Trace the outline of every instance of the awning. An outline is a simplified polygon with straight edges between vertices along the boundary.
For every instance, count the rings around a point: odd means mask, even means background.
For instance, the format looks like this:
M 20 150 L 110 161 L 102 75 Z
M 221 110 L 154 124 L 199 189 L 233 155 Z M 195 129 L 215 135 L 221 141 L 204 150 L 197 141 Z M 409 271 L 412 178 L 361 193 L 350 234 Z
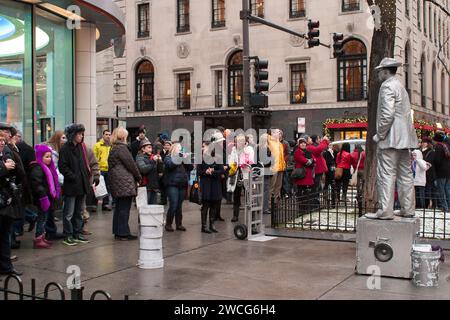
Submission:
M 363 128 L 367 129 L 368 125 L 368 123 L 366 122 L 360 122 L 356 123 L 330 123 L 325 126 L 329 129 L 338 129 L 355 128 Z

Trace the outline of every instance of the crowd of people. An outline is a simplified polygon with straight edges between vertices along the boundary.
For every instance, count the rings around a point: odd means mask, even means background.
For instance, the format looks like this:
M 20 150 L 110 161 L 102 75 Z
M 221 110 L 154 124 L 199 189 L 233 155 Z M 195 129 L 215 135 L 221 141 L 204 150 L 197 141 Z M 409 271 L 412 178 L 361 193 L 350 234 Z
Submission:
M 264 173 L 264 183 L 263 214 L 271 214 L 270 202 L 293 196 L 304 197 L 311 203 L 318 201 L 319 194 L 325 191 L 330 206 L 334 208 L 340 201 L 346 204 L 348 188 L 353 172 L 358 171 L 357 198 L 361 210 L 364 179 L 365 152 L 363 146 L 357 144 L 352 151 L 349 144 L 331 145 L 328 137 L 302 135 L 297 141 L 285 141 L 283 130 L 272 128 L 258 138 L 218 127 L 213 135 L 202 144 L 202 161 L 192 164 L 192 154 L 186 151 L 182 141 L 171 141 L 166 134 L 159 134 L 155 141 L 151 142 L 144 127 L 140 129 L 137 138 L 129 144 L 128 131 L 120 126 L 112 131 L 104 130 L 102 136 L 92 149 L 84 143 L 85 127 L 81 124 L 70 124 L 62 131 L 56 131 L 48 141 L 31 147 L 22 140 L 21 133 L 9 124 L 0 123 L 0 274 L 22 274 L 13 268 L 12 261 L 18 257 L 11 255 L 11 249 L 20 248 L 20 241 L 16 238 L 23 234 L 26 221 L 29 233 L 34 231 L 33 248 L 38 249 L 50 249 L 53 241 L 61 239 L 64 245 L 73 246 L 89 243 L 89 208 L 98 206 L 94 191 L 104 180 L 108 195 L 101 200 L 103 212 L 113 210 L 112 231 L 115 240 L 134 240 L 138 237 L 131 233 L 129 225 L 130 212 L 139 187 L 146 187 L 148 204 L 168 204 L 165 222 L 165 232 L 186 231 L 183 221 L 183 201 L 187 199 L 194 181 L 198 181 L 201 197 L 200 217 L 202 233 L 218 233 L 215 222 L 225 220 L 221 215 L 222 199 L 232 205 L 233 216 L 230 222 L 238 222 L 242 199 L 253 166 L 260 166 Z M 450 146 L 448 137 L 438 132 L 433 138 L 423 137 L 420 148 L 412 152 L 411 168 L 414 175 L 418 208 L 438 206 L 447 213 L 450 202 Z M 55 210 L 62 211 L 62 231 L 57 229 Z

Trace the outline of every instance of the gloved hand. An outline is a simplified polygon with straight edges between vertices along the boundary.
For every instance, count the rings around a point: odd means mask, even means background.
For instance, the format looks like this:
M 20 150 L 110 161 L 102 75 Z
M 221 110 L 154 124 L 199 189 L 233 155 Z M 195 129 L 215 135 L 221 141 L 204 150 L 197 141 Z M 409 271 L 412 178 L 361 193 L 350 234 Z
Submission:
M 40 203 L 41 210 L 44 212 L 47 212 L 50 207 L 50 202 L 48 197 L 46 196 L 44 197 L 39 199 Z
M 98 186 L 100 182 L 99 178 L 94 178 L 94 185 L 97 186 Z

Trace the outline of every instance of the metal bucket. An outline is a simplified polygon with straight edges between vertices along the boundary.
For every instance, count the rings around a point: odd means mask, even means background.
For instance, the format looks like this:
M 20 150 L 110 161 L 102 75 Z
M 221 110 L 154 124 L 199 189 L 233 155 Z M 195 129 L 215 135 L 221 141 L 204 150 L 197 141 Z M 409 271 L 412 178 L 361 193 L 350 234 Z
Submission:
M 439 274 L 439 266 L 440 262 L 439 260 L 441 255 L 440 251 L 424 252 L 416 251 L 412 251 L 411 255 L 412 261 L 412 279 L 413 283 L 417 286 L 424 287 L 434 287 L 438 286 Z

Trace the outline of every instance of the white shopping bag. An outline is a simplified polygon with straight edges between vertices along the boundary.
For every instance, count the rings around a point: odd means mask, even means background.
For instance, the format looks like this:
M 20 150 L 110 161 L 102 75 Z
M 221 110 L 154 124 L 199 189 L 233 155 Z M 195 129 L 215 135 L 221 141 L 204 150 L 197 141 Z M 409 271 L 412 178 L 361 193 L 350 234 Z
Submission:
M 99 181 L 100 181 L 98 185 L 96 186 L 94 186 L 94 190 L 95 196 L 98 200 L 99 199 L 106 197 L 108 194 L 105 181 L 103 176 L 100 175 Z
M 145 187 L 141 187 L 137 188 L 136 204 L 137 208 L 139 208 L 148 204 L 147 188 L 144 186 Z

